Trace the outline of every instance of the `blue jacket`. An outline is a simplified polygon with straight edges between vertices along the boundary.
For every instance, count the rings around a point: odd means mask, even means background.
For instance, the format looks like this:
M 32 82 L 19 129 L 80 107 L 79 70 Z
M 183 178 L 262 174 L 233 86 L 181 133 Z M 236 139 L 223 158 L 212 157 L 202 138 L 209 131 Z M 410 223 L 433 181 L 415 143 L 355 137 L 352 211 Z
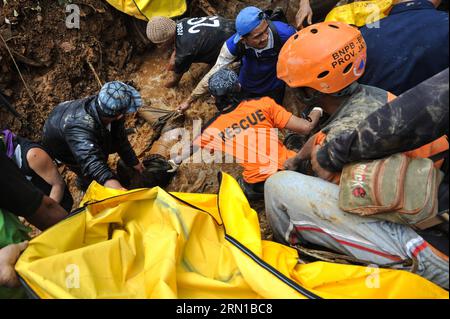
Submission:
M 271 46 L 262 52 L 258 52 L 254 49 L 247 46 L 243 52 L 242 65 L 239 76 L 240 83 L 244 91 L 259 94 L 264 94 L 273 90 L 284 86 L 284 82 L 283 82 L 277 78 L 277 66 L 278 58 L 281 48 L 290 37 L 296 33 L 296 30 L 291 26 L 285 23 L 277 21 L 272 21 L 274 26 L 279 35 L 280 47 L 276 45 L 277 39 L 273 39 Z M 240 52 L 239 44 L 234 44 L 234 34 L 226 43 L 231 54 L 235 56 L 240 56 Z
M 436 10 L 431 2 L 427 0 L 416 0 L 411 2 L 402 3 L 394 6 L 389 16 L 379 21 L 379 27 L 375 24 L 367 25 L 360 30 L 367 44 L 367 50 L 368 58 L 366 71 L 359 83 L 378 87 L 398 95 L 406 91 L 449 67 L 449 28 L 448 13 Z

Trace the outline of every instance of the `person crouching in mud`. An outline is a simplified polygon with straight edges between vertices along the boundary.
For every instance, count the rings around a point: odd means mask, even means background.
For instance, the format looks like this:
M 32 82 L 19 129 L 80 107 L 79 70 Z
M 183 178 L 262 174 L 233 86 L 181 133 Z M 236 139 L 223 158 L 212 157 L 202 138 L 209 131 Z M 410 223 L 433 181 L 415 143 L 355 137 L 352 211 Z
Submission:
M 224 67 L 214 74 L 209 80 L 209 91 L 215 97 L 217 109 L 220 111 L 203 132 L 201 137 L 196 139 L 194 145 L 213 152 L 225 153 L 234 157 L 244 169 L 243 175 L 239 182 L 249 200 L 263 199 L 264 195 L 264 183 L 270 176 L 283 169 L 283 165 L 287 159 L 294 157 L 296 153 L 286 148 L 279 139 L 277 129 L 287 129 L 300 134 L 307 135 L 316 127 L 323 113 L 322 109 L 318 107 L 311 112 L 309 119 L 300 118 L 287 111 L 272 99 L 268 97 L 246 100 L 242 97 L 238 74 Z

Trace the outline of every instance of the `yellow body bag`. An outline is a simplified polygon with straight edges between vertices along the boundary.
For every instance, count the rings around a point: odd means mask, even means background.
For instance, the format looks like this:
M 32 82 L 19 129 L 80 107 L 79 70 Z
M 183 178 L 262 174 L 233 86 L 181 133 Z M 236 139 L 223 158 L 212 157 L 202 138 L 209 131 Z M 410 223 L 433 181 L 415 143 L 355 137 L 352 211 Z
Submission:
M 343 22 L 360 27 L 380 20 L 386 17 L 389 13 L 393 5 L 394 0 L 374 0 L 372 1 L 364 1 L 354 2 L 350 4 L 339 6 L 333 9 L 326 17 L 325 21 L 329 22 L 336 21 Z
M 185 13 L 187 9 L 187 5 L 185 0 L 169 0 L 171 1 L 163 0 L 105 0 L 110 4 L 118 10 L 123 12 L 129 15 L 137 18 L 143 20 L 148 20 L 155 16 L 162 16 L 171 18 L 179 16 Z
M 299 265 L 297 251 L 281 244 L 261 240 L 261 236 L 257 214 L 249 205 L 237 182 L 230 175 L 222 174 L 219 195 L 168 193 L 159 188 L 137 190 L 124 192 L 108 189 L 94 183 L 90 187 L 79 211 L 32 240 L 16 265 L 16 269 L 30 291 L 38 298 L 213 298 L 221 299 L 260 298 L 448 298 L 448 293 L 439 287 L 417 275 L 405 271 L 378 269 L 375 273 L 363 267 L 320 262 Z

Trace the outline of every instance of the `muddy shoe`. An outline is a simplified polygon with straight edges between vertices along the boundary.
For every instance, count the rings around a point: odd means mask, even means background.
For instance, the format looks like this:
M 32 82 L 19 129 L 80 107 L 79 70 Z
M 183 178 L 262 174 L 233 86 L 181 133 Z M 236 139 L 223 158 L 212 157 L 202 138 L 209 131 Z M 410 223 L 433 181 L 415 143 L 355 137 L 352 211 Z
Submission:
M 242 177 L 239 177 L 237 180 L 239 184 L 245 195 L 249 201 L 263 200 L 264 198 L 264 183 L 250 184 L 244 181 Z

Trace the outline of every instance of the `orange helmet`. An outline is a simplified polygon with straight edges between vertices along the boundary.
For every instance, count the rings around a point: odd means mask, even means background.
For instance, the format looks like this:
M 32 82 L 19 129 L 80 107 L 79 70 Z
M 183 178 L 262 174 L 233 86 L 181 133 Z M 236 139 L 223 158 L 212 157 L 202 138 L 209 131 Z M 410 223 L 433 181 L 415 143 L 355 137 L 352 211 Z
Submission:
M 309 87 L 326 94 L 336 93 L 349 86 L 364 74 L 366 63 L 366 44 L 359 30 L 347 24 L 339 22 L 322 22 L 305 28 L 298 32 L 287 41 L 280 53 L 277 68 L 278 77 L 284 81 L 291 87 Z

